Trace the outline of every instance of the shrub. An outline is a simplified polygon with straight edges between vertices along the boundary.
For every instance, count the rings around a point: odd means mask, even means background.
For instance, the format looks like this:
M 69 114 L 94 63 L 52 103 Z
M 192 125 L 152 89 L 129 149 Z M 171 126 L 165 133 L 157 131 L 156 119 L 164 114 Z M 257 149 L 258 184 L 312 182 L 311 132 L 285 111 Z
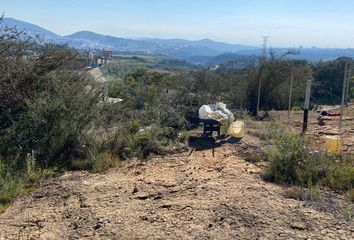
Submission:
M 303 163 L 305 157 L 304 140 L 302 137 L 293 133 L 284 133 L 283 136 L 276 140 L 276 145 L 272 148 L 267 151 L 268 158 L 271 160 L 266 171 L 266 177 L 276 182 L 282 182 L 291 183 L 299 181 L 299 171 L 298 167 Z
M 92 163 L 86 159 L 82 159 L 78 158 L 76 159 L 72 159 L 70 162 L 70 166 L 69 164 L 68 169 L 76 171 L 77 170 L 87 170 L 92 169 Z
M 17 197 L 24 189 L 25 185 L 23 181 L 17 178 L 9 176 L 5 176 L 7 177 L 1 177 L 0 180 L 0 205 L 7 205 L 11 203 L 15 197 Z
M 294 106 L 292 109 L 292 111 L 302 111 L 301 107 L 297 106 Z
M 13 47 L 17 47 L 23 51 L 12 52 L 10 47 L 5 48 L 0 54 L 0 60 L 3 64 L 0 67 L 0 153 L 4 158 L 7 164 L 14 164 L 8 162 L 16 160 L 17 168 L 26 168 L 25 163 L 26 156 L 34 151 L 37 164 L 41 167 L 65 164 L 75 155 L 83 153 L 81 147 L 83 143 L 85 131 L 89 128 L 96 114 L 95 107 L 98 100 L 99 90 L 95 88 L 93 83 L 85 79 L 82 71 L 74 71 L 78 53 L 64 46 L 45 45 L 35 51 L 39 55 L 35 58 L 22 58 L 29 46 L 23 45 L 21 39 L 3 40 L 0 35 L 0 48 L 7 44 Z M 88 89 L 88 85 L 93 86 Z
M 141 128 L 140 123 L 138 120 L 134 120 L 130 125 L 130 132 L 133 134 L 135 134 L 139 132 L 140 128 Z
M 337 160 L 332 163 L 332 165 L 330 161 L 327 173 L 322 182 L 325 185 L 335 190 L 346 190 L 353 191 L 354 183 L 354 162 L 352 158 L 347 158 L 349 159 L 343 159 Z
M 26 162 L 26 169 L 14 169 L 14 166 L 9 166 L 8 164 L 4 164 L 4 161 L 0 159 L 0 213 L 6 209 L 12 202 L 16 197 L 23 193 L 27 193 L 34 190 L 43 179 L 53 176 L 53 172 L 51 169 L 41 170 L 36 166 L 36 160 L 33 153 L 27 155 Z
M 179 133 L 178 136 L 179 141 L 184 144 L 188 144 L 189 140 L 191 136 L 191 133 L 187 131 L 183 131 Z
M 102 172 L 107 170 L 116 166 L 119 161 L 116 157 L 109 153 L 101 153 L 95 160 L 91 171 L 96 173 L 98 172 Z
M 351 191 L 354 185 L 354 179 L 353 158 L 337 158 L 326 155 L 326 153 L 320 151 L 314 150 L 311 143 L 302 136 L 294 133 L 287 132 L 280 137 L 276 139 L 274 146 L 268 149 L 266 153 L 270 161 L 268 166 L 264 175 L 265 178 L 279 183 L 287 183 L 298 184 L 309 188 L 318 184 L 329 187 L 334 190 L 343 191 Z
M 137 134 L 133 136 L 132 141 L 132 148 L 135 149 L 135 156 L 139 157 L 140 158 L 146 158 L 152 153 L 158 154 L 160 151 L 160 145 L 158 141 L 158 135 L 159 137 L 158 129 L 154 128 L 153 130 L 151 127 L 151 130 L 146 130 Z
M 163 110 L 165 111 L 161 111 L 160 118 L 161 125 L 165 127 L 171 127 L 176 129 L 180 129 L 183 125 L 184 124 L 184 120 L 181 115 L 181 114 L 172 109 L 167 109 L 169 108 L 165 109 Z
M 267 139 L 268 138 L 269 140 L 278 139 L 283 135 L 286 130 L 284 125 L 280 121 L 276 121 L 272 120 L 266 124 L 266 128 L 268 133 Z

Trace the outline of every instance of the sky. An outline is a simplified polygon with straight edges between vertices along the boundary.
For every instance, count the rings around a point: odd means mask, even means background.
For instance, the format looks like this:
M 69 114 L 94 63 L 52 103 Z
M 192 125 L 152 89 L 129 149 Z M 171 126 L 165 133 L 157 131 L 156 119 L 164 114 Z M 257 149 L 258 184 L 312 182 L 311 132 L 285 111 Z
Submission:
M 208 38 L 219 41 L 257 46 L 262 45 L 262 36 L 270 36 L 269 44 L 273 47 L 313 47 L 354 48 L 354 0 L 124 0 L 0 0 L 0 12 L 4 12 L 5 17 L 10 17 L 35 24 L 61 35 L 68 35 L 77 31 L 86 30 L 119 37 L 137 38 L 144 37 L 173 38 L 183 38 L 193 40 Z

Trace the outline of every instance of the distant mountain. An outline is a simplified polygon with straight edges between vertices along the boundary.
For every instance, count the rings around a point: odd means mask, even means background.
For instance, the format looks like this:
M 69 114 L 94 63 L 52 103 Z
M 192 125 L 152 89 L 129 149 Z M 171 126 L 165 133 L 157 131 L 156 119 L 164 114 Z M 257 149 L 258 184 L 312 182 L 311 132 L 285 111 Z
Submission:
M 151 54 L 157 54 L 180 58 L 187 61 L 198 64 L 224 64 L 228 62 L 236 61 L 239 64 L 248 64 L 254 60 L 254 56 L 259 56 L 261 53 L 261 48 L 237 44 L 231 44 L 222 42 L 218 42 L 208 39 L 203 39 L 198 41 L 194 41 L 182 39 L 164 39 L 152 38 L 130 39 L 104 35 L 88 31 L 80 31 L 70 35 L 65 36 L 61 36 L 36 25 L 11 18 L 5 18 L 2 24 L 10 26 L 15 26 L 19 29 L 24 30 L 31 36 L 38 36 L 45 41 L 61 44 L 67 44 L 72 47 L 83 50 L 91 49 L 94 50 L 100 50 L 103 48 L 110 48 L 116 53 L 128 53 Z M 331 60 L 343 56 L 354 57 L 354 49 L 302 48 L 300 54 L 293 57 L 295 59 L 305 59 L 312 62 L 323 60 Z M 274 49 L 278 53 L 285 51 L 286 49 L 282 48 Z
M 204 39 L 196 41 L 187 40 L 183 39 L 162 39 L 150 38 L 146 38 L 142 40 L 149 42 L 156 43 L 163 47 L 175 47 L 179 48 L 188 47 L 196 47 L 203 48 L 212 49 L 218 52 L 224 53 L 225 52 L 236 52 L 242 50 L 257 49 L 257 47 L 248 46 L 239 44 L 232 44 L 220 42 L 218 42 L 208 39 Z
M 334 60 L 340 57 L 344 56 L 354 58 L 354 48 L 343 49 L 335 48 L 318 48 L 315 47 L 311 48 L 299 48 L 299 53 L 295 55 L 292 55 L 288 56 L 289 59 L 304 60 L 311 62 L 325 61 Z M 249 49 L 247 50 L 242 50 L 237 52 L 237 55 L 241 55 L 258 56 L 261 54 L 262 50 L 260 49 Z M 286 48 L 273 48 L 272 50 L 279 55 L 281 55 L 285 53 L 288 49 Z
M 94 49 L 107 48 L 111 48 L 116 51 L 136 51 L 147 50 L 150 46 L 144 46 L 140 41 L 122 38 L 115 37 L 106 35 L 103 35 L 88 31 L 81 31 L 70 35 L 62 37 L 61 39 L 67 42 L 70 46 L 81 49 L 87 49 L 89 48 Z
M 2 24 L 5 25 L 15 27 L 19 30 L 25 30 L 28 35 L 32 37 L 34 37 L 38 36 L 43 39 L 48 41 L 49 39 L 50 41 L 55 40 L 60 37 L 60 36 L 54 33 L 36 25 L 22 21 L 11 18 L 4 18 Z
M 100 48 L 111 48 L 117 51 L 125 52 L 126 51 L 130 52 L 134 51 L 145 52 L 151 54 L 162 54 L 170 56 L 179 57 L 185 59 L 191 59 L 192 56 L 215 56 L 227 52 L 233 52 L 243 50 L 253 49 L 253 47 L 216 42 L 207 39 L 198 41 L 193 41 L 181 39 L 164 39 L 148 38 L 135 40 L 103 35 L 87 31 L 81 31 L 64 37 L 61 39 L 66 39 L 72 47 L 81 48 L 93 47 Z
M 220 54 L 227 52 L 235 52 L 243 50 L 251 50 L 257 48 L 236 44 L 232 44 L 220 42 L 216 42 L 209 39 L 205 39 L 197 41 L 193 41 L 182 39 L 160 39 L 154 38 L 132 39 L 123 38 L 100 34 L 88 31 L 81 31 L 65 36 L 60 36 L 41 27 L 11 18 L 4 18 L 4 25 L 15 26 L 19 29 L 25 29 L 28 34 L 32 36 L 38 35 L 47 42 L 52 42 L 62 44 L 67 44 L 74 48 L 86 50 L 87 49 L 95 49 L 110 48 L 119 53 L 124 52 L 134 53 L 135 52 L 147 54 L 158 54 L 181 58 L 196 63 L 204 63 L 209 59 Z

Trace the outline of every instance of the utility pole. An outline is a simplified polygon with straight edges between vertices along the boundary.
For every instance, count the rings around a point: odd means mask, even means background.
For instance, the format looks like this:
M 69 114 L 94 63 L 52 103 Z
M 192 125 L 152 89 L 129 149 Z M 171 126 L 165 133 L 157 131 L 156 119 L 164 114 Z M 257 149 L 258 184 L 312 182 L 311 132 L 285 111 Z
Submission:
M 290 123 L 290 114 L 291 110 L 292 96 L 293 81 L 294 79 L 294 63 L 292 63 L 291 72 L 290 86 L 289 95 L 288 109 L 287 122 L 288 126 Z
M 262 75 L 263 65 L 266 59 L 266 53 L 267 43 L 269 39 L 270 36 L 262 36 L 263 40 L 263 49 L 261 58 L 260 63 L 260 75 L 258 87 L 257 105 L 257 111 L 256 115 L 259 116 L 260 102 L 261 89 Z
M 341 134 L 342 127 L 343 115 L 343 111 L 346 95 L 346 89 L 348 78 L 348 74 L 350 66 L 349 65 L 349 61 L 351 61 L 351 59 L 347 58 L 345 59 L 344 74 L 343 78 L 342 95 L 341 103 L 340 114 L 339 127 L 338 131 L 340 136 Z

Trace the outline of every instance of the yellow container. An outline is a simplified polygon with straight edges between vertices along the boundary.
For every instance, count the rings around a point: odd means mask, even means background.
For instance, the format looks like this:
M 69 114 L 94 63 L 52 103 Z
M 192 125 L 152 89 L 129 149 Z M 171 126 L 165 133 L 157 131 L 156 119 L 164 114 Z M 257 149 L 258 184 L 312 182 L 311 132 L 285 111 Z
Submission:
M 326 136 L 326 150 L 328 155 L 341 155 L 342 153 L 342 140 L 340 136 Z
M 243 138 L 245 134 L 245 127 L 244 122 L 240 121 L 236 121 L 232 123 L 228 129 L 227 134 L 228 135 L 237 138 Z

